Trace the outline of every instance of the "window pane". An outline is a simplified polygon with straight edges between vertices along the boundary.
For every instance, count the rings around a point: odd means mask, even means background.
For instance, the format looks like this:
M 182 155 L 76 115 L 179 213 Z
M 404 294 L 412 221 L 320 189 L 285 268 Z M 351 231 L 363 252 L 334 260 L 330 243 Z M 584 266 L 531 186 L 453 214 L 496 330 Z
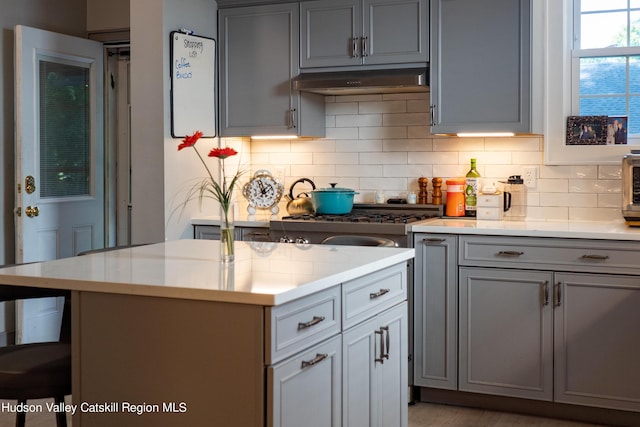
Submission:
M 580 63 L 580 96 L 599 94 L 625 94 L 627 89 L 626 80 L 626 57 L 596 57 L 594 58 L 581 58 Z
M 580 37 L 580 48 L 584 49 L 603 48 L 612 46 L 627 47 L 627 12 L 611 12 L 609 13 L 602 13 L 584 14 L 581 16 Z
M 606 10 L 627 9 L 627 0 L 605 0 L 607 1 L 599 0 L 581 0 L 581 11 L 595 11 Z
M 635 96 L 630 98 L 629 107 L 628 134 L 640 134 L 640 97 Z
M 629 90 L 631 94 L 640 95 L 640 57 L 636 56 L 629 57 L 629 82 L 630 86 Z
M 90 119 L 89 68 L 40 60 L 39 64 L 40 94 L 40 194 L 42 198 L 90 195 Z
M 626 98 L 622 96 L 618 97 L 596 97 L 580 98 L 580 115 L 597 115 L 620 116 L 627 115 L 626 110 Z
M 640 12 L 636 11 L 630 13 L 631 30 L 630 37 L 630 41 L 629 46 L 640 46 Z

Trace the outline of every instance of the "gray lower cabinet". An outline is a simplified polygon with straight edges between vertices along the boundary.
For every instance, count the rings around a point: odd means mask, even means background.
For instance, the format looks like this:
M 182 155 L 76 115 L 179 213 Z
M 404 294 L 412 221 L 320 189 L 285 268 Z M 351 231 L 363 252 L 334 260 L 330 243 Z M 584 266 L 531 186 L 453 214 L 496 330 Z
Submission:
M 432 118 L 431 133 L 453 133 L 474 131 L 487 132 L 531 132 L 531 0 L 430 0 L 430 36 L 431 48 L 430 77 Z
M 407 421 L 407 322 L 407 303 L 404 302 L 348 330 L 343 333 L 343 405 L 342 426 L 347 427 L 384 427 L 388 426 L 407 427 Z
M 477 236 L 460 236 L 459 241 L 459 344 L 460 348 L 459 389 L 515 397 L 522 397 L 640 412 L 640 363 L 640 327 L 640 267 L 637 262 L 640 255 L 640 245 L 636 242 L 572 239 Z
M 428 38 L 429 34 L 428 9 L 428 0 L 315 0 L 300 3 L 301 17 L 301 68 L 413 63 L 426 63 L 428 59 Z
M 414 237 L 416 256 L 414 267 L 414 385 L 419 386 L 640 412 L 640 337 L 640 264 L 640 246 L 639 242 L 527 237 L 466 235 L 418 233 Z
M 341 382 L 342 364 L 341 335 L 333 338 L 267 369 L 268 400 L 267 405 L 267 414 L 268 426 L 293 427 L 305 426 L 314 427 L 340 426 L 342 389 Z
M 283 305 L 266 309 L 265 362 L 267 366 L 267 426 L 282 427 L 314 426 L 385 427 L 389 426 L 406 427 L 408 422 L 407 403 L 408 379 L 407 375 L 408 353 L 406 285 L 407 281 L 407 265 L 402 263 Z
M 560 402 L 640 411 L 640 333 L 640 277 L 593 274 L 559 273 L 554 277 L 560 302 L 555 310 L 555 337 L 554 341 L 555 357 L 555 400 Z
M 489 268 L 463 268 L 459 272 L 459 301 L 460 319 L 459 342 L 459 390 L 552 401 L 553 396 L 553 306 L 551 299 L 552 273 L 540 271 L 525 271 Z
M 414 328 L 414 386 L 433 387 L 456 390 L 458 386 L 458 361 L 457 342 L 458 308 L 458 282 L 457 235 L 416 233 L 414 237 L 414 246 L 416 253 L 414 265 L 414 292 L 413 296 Z
M 220 132 L 222 136 L 289 135 L 324 137 L 325 133 L 325 100 L 321 95 L 295 92 L 291 85 L 291 79 L 299 74 L 299 3 L 286 3 L 271 5 L 223 9 L 219 10 L 220 106 Z

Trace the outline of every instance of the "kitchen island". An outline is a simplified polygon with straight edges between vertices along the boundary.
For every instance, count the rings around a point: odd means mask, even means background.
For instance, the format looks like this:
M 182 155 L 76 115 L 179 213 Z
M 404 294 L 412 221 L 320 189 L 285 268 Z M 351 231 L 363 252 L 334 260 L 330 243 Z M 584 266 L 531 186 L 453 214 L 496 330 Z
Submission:
M 236 242 L 236 262 L 227 265 L 219 262 L 219 241 L 183 240 L 0 269 L 0 283 L 8 285 L 68 289 L 72 291 L 72 345 L 74 426 L 195 425 L 253 426 L 276 425 L 333 425 L 350 414 L 348 406 L 370 409 L 366 415 L 372 424 L 387 425 L 389 413 L 394 417 L 394 425 L 406 425 L 406 330 L 407 261 L 415 255 L 412 249 L 279 244 L 267 242 Z M 364 372 L 371 375 L 369 390 L 355 389 L 349 380 L 362 363 L 360 354 L 343 345 L 343 336 L 357 343 L 370 341 L 376 352 L 370 363 L 380 356 L 385 362 Z M 398 394 L 386 400 L 377 383 L 382 381 Z M 360 333 L 370 327 L 371 333 Z

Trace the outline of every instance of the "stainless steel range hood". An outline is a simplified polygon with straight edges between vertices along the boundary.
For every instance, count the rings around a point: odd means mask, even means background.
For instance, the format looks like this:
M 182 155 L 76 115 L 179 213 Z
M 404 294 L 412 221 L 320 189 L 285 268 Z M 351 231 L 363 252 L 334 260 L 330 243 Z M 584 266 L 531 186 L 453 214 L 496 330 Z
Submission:
M 301 73 L 293 81 L 294 90 L 316 93 L 326 95 L 339 95 L 385 93 L 418 92 L 428 92 L 428 68 L 414 68 L 409 69 L 364 70 L 360 71 L 328 72 Z

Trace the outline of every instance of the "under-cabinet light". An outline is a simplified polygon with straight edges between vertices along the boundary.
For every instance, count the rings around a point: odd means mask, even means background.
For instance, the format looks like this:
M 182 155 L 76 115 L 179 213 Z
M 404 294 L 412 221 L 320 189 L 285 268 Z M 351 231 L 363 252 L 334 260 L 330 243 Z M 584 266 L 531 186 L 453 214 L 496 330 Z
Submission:
M 456 135 L 459 137 L 511 137 L 515 136 L 515 133 L 509 132 L 468 132 L 464 133 L 457 133 Z
M 296 139 L 299 137 L 295 135 L 255 135 L 250 137 L 252 138 L 250 139 L 259 140 L 269 140 L 288 139 Z

